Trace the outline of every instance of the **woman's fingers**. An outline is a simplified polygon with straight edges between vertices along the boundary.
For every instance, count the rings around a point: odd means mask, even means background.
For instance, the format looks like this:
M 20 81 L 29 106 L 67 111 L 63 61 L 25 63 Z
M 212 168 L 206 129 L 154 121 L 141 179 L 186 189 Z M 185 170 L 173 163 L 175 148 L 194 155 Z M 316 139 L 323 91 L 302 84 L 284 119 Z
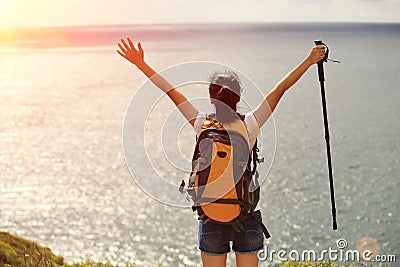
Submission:
M 138 46 L 138 50 L 137 50 L 135 46 L 130 38 L 131 37 L 127 37 L 128 45 L 127 43 L 124 39 L 120 39 L 121 41 L 121 43 L 118 43 L 118 45 L 122 52 L 126 54 L 128 53 L 128 51 L 141 51 L 139 52 L 143 53 L 143 49 L 139 41 Z
M 321 45 L 317 45 L 319 46 L 315 46 L 313 50 L 314 54 L 318 60 L 318 61 L 322 60 L 325 56 L 325 46 Z
M 325 50 L 321 50 L 317 51 L 317 54 L 320 56 L 325 56 Z
M 325 55 L 326 49 L 325 51 L 326 47 L 322 45 L 318 45 L 320 46 L 317 46 L 318 52 L 323 55 Z
M 325 52 L 325 46 L 321 45 L 316 46 L 314 47 L 316 51 L 317 50 L 319 52 Z
M 131 50 L 131 49 L 127 44 L 124 39 L 121 39 L 121 41 L 123 44 L 126 50 Z
M 119 42 L 118 45 L 122 52 L 124 52 L 126 55 L 127 51 Z
M 129 38 L 131 37 L 127 37 L 128 42 L 131 49 L 135 49 L 136 51 L 136 49 L 131 39 Z
M 126 55 L 121 52 L 122 51 L 117 50 L 116 50 L 118 54 L 127 59 L 127 57 L 125 56 Z
M 138 48 L 140 52 L 143 52 L 143 50 L 140 42 L 138 42 Z
M 313 64 L 318 62 L 325 58 L 326 48 L 327 47 L 323 46 L 324 45 L 313 46 L 308 57 L 311 61 Z

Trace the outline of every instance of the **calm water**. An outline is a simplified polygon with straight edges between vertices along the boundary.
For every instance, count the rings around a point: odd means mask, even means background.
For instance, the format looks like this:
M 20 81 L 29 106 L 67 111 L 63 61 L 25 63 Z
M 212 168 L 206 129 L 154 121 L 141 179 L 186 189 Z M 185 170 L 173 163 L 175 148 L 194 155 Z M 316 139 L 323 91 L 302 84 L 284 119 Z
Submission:
M 293 67 L 306 56 L 315 39 L 323 39 L 331 47 L 331 58 L 341 60 L 342 64 L 326 63 L 326 82 L 339 230 L 331 231 L 331 215 L 319 86 L 315 67 L 311 68 L 299 82 L 285 95 L 274 114 L 276 129 L 276 149 L 274 163 L 262 187 L 262 206 L 263 218 L 273 237 L 268 241 L 270 249 L 314 249 L 318 251 L 336 247 L 336 239 L 345 238 L 352 250 L 361 237 L 370 236 L 378 240 L 381 254 L 395 254 L 399 259 L 399 148 L 400 144 L 399 105 L 400 96 L 398 71 L 400 36 L 400 25 L 336 24 L 269 24 L 265 25 L 190 25 L 142 26 L 42 29 L 20 32 L 16 46 L 3 42 L 0 54 L 0 229 L 35 240 L 49 247 L 69 261 L 77 261 L 89 254 L 95 259 L 149 266 L 162 262 L 164 266 L 199 266 L 201 260 L 197 251 L 197 217 L 188 209 L 163 204 L 146 195 L 132 179 L 126 166 L 123 152 L 122 135 L 125 113 L 134 94 L 147 79 L 115 53 L 117 40 L 127 35 L 141 40 L 149 63 L 159 70 L 189 61 L 213 61 L 232 66 L 251 78 L 265 94 Z M 158 170 L 168 176 L 177 185 L 183 177 L 165 159 L 159 161 Z M 190 156 L 194 135 L 190 131 L 184 131 L 182 153 Z M 253 106 L 260 100 L 254 91 L 245 89 L 244 98 Z M 162 112 L 150 119 L 157 127 L 166 119 Z M 153 157 L 163 158 L 155 136 Z M 185 88 L 188 95 L 206 95 L 204 90 L 195 91 Z M 151 105 L 151 99 L 143 97 L 141 105 Z M 138 154 L 132 160 L 140 163 L 145 155 Z M 150 176 L 146 170 L 138 170 L 140 177 Z M 261 173 L 266 174 L 269 168 L 261 166 Z M 229 255 L 229 264 L 233 266 L 233 255 Z

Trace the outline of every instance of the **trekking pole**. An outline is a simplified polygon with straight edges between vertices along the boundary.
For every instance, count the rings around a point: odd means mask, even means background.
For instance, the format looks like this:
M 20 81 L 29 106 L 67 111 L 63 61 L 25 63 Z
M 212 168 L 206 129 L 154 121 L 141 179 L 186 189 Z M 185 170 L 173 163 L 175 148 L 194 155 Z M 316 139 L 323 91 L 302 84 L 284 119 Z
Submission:
M 331 157 L 330 144 L 329 139 L 330 141 L 329 132 L 327 112 L 325 92 L 325 87 L 324 83 L 325 81 L 323 63 L 327 62 L 329 50 L 327 46 L 320 40 L 314 40 L 315 45 L 325 45 L 326 49 L 325 57 L 317 63 L 318 69 L 318 73 L 321 90 L 322 105 L 323 109 L 324 122 L 325 136 L 327 156 L 328 168 L 330 187 L 331 204 L 332 210 L 333 230 L 337 230 L 336 212 L 335 201 L 334 190 L 333 177 Z M 340 63 L 339 61 L 331 61 L 335 62 Z

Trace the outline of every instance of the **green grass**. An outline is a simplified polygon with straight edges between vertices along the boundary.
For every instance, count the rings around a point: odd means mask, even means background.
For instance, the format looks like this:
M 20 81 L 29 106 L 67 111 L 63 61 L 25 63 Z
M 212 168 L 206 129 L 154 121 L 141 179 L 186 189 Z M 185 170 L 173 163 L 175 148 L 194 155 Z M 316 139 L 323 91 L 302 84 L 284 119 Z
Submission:
M 6 232 L 0 232 L 0 267 L 72 267 L 114 267 L 116 266 L 109 263 L 97 263 L 93 261 L 88 257 L 84 262 L 76 263 L 69 265 L 65 263 L 62 257 L 56 255 L 48 248 L 43 247 L 32 241 L 19 237 L 17 237 Z M 121 267 L 123 266 L 128 267 L 137 267 L 134 265 L 118 265 Z
M 63 264 L 63 258 L 55 255 L 52 251 L 48 248 L 43 247 L 32 241 L 19 237 L 10 234 L 5 232 L 0 232 L 0 266 L 7 266 L 7 265 L 15 267 L 34 266 L 59 266 Z

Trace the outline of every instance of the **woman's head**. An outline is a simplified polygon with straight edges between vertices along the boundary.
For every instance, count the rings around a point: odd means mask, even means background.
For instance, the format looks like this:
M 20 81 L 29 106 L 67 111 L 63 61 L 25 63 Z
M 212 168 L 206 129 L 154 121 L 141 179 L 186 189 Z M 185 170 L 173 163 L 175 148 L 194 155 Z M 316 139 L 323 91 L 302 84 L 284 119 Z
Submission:
M 242 89 L 240 80 L 237 74 L 232 71 L 228 70 L 223 72 L 214 72 L 210 77 L 209 94 L 213 104 L 215 104 L 217 109 L 219 104 L 228 106 L 230 108 L 235 111 L 237 110 L 237 104 L 240 100 L 241 94 Z M 218 100 L 213 102 L 213 99 Z
M 232 71 L 228 70 L 223 72 L 214 72 L 210 77 L 209 93 L 211 101 L 211 103 L 215 105 L 216 111 L 216 116 L 220 122 L 226 122 L 234 120 L 237 118 L 236 112 L 237 110 L 237 104 L 240 100 L 242 90 L 240 80 L 237 74 Z

